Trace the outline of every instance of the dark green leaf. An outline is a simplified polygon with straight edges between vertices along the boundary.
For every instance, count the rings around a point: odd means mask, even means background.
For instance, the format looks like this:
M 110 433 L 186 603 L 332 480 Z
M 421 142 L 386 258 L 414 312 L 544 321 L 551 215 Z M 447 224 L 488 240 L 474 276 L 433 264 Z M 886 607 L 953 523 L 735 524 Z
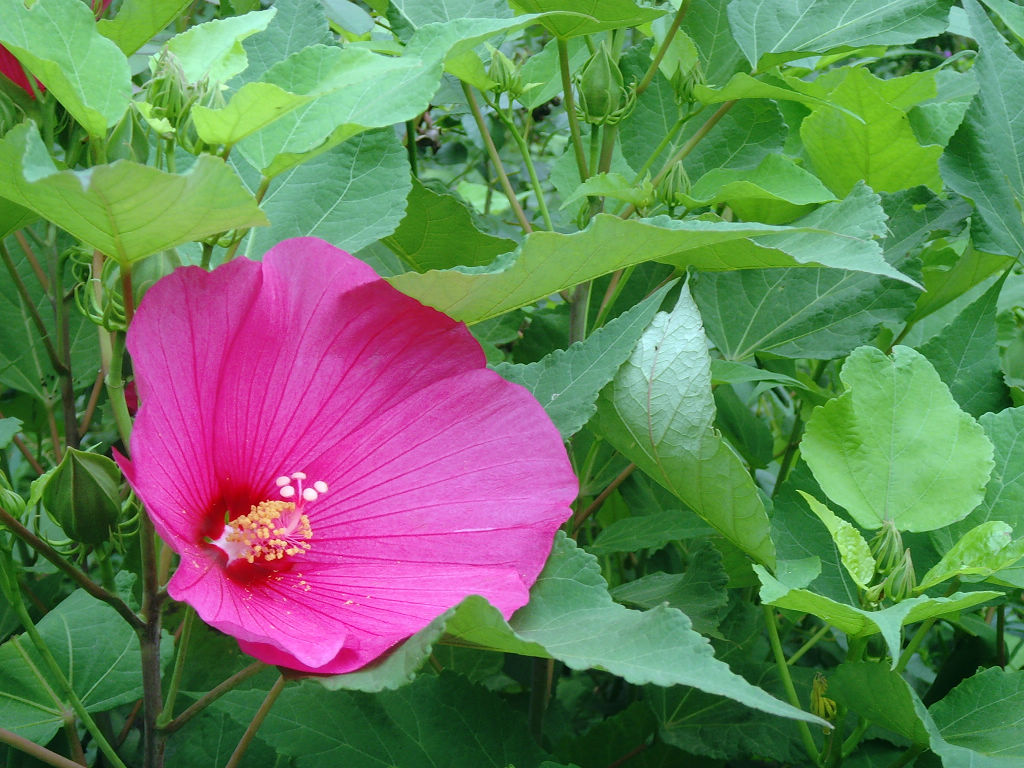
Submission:
M 603 555 L 615 552 L 635 552 L 648 548 L 659 548 L 672 541 L 693 538 L 711 533 L 712 529 L 692 513 L 686 510 L 666 510 L 648 514 L 636 515 L 614 522 L 603 530 L 587 550 L 596 555 Z

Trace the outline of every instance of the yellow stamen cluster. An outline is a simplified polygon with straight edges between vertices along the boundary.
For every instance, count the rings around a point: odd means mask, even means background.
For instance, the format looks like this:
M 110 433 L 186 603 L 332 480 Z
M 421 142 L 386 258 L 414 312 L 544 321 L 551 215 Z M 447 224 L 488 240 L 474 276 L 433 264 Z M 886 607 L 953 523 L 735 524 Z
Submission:
M 227 542 L 236 542 L 246 548 L 239 554 L 251 564 L 258 559 L 270 562 L 307 551 L 312 547 L 307 541 L 312 538 L 312 530 L 307 516 L 298 512 L 294 503 L 282 501 L 265 501 L 251 507 L 249 514 L 240 516 L 227 524 L 229 531 L 223 539 Z

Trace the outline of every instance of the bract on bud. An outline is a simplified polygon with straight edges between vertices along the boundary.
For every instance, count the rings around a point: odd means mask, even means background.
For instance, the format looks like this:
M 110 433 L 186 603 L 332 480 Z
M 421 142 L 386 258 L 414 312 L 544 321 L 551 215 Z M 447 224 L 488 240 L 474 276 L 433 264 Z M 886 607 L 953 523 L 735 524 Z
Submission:
M 684 196 L 688 194 L 691 188 L 691 182 L 682 160 L 679 160 L 670 170 L 657 187 L 657 195 L 659 200 L 671 208 L 685 204 Z
M 877 565 L 877 573 L 884 575 L 889 574 L 903 560 L 903 545 L 900 532 L 891 521 L 884 521 L 882 527 L 869 543 L 869 547 Z
M 630 113 L 635 103 L 635 91 L 625 89 L 621 72 L 613 58 L 606 42 L 602 43 L 584 66 L 578 84 L 578 117 L 591 124 L 615 124 Z
M 519 66 L 499 50 L 492 48 L 492 55 L 487 77 L 496 83 L 491 89 L 497 92 L 509 94 L 510 98 L 516 98 L 523 93 L 522 79 Z
M 887 577 L 884 583 L 885 596 L 894 602 L 899 602 L 911 596 L 917 584 L 916 577 L 910 550 L 906 549 L 899 563 Z
M 681 105 L 693 103 L 696 99 L 695 90 L 698 85 L 705 85 L 706 79 L 699 60 L 687 71 L 678 68 L 671 80 L 671 84 L 675 92 L 678 101 Z
M 48 513 L 70 538 L 83 544 L 95 545 L 107 540 L 118 521 L 121 508 L 119 491 L 120 473 L 113 461 L 100 455 L 69 448 L 58 466 L 49 477 L 42 491 L 42 502 Z

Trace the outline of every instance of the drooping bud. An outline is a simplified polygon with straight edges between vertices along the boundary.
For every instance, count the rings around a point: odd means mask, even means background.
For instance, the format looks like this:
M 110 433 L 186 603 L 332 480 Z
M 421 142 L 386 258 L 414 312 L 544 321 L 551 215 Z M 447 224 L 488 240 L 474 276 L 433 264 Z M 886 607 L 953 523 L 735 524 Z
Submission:
M 885 579 L 884 586 L 885 596 L 894 602 L 899 602 L 911 596 L 917 583 L 910 550 L 906 549 L 900 562 Z
M 499 50 L 492 48 L 491 62 L 488 71 L 488 76 L 495 84 L 491 89 L 497 92 L 509 94 L 510 99 L 514 99 L 523 93 L 522 79 L 519 66 Z
M 904 548 L 899 530 L 895 526 L 892 521 L 886 520 L 878 532 L 869 543 L 869 547 L 877 565 L 876 571 L 882 575 L 887 575 L 902 561 Z
M 824 675 L 818 672 L 813 679 L 810 700 L 810 708 L 812 713 L 825 720 L 831 722 L 835 721 L 837 713 L 837 706 L 836 701 L 825 696 L 828 688 L 828 682 Z M 830 728 L 823 729 L 826 734 L 830 732 Z
M 615 124 L 629 114 L 635 104 L 635 88 L 625 89 L 621 72 L 613 58 L 606 42 L 602 43 L 584 66 L 578 82 L 578 98 L 577 113 L 579 118 L 591 124 Z
M 113 461 L 100 455 L 69 448 L 58 466 L 49 477 L 42 491 L 42 500 L 44 507 L 53 519 L 71 539 L 87 545 L 95 545 L 107 540 L 118 521 L 121 509 L 119 491 L 120 473 Z

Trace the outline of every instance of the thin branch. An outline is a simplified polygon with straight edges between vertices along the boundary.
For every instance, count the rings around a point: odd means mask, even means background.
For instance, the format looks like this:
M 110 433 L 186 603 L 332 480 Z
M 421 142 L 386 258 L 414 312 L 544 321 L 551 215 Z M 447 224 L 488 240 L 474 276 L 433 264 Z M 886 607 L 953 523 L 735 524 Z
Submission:
M 769 635 L 769 639 L 778 670 L 789 702 L 797 709 L 803 709 L 793 683 L 782 647 L 772 607 L 767 604 L 762 604 Z M 820 765 L 820 755 L 815 745 L 807 723 L 802 720 L 797 720 L 796 723 L 800 733 L 802 743 L 813 765 Z
M 104 375 L 101 369 L 97 374 L 82 420 L 79 426 L 79 434 L 84 435 L 87 431 L 93 417 L 100 393 L 102 391 L 104 382 Z
M 691 0 L 685 0 L 681 4 L 665 37 L 645 75 L 637 87 L 636 92 L 637 96 L 643 93 L 649 86 L 672 42 L 690 5 Z
M 264 701 L 257 711 L 230 758 L 225 768 L 237 768 L 250 744 L 287 682 L 282 674 L 268 693 Z
M 584 522 L 595 512 L 599 509 L 607 498 L 631 475 L 633 471 L 637 469 L 637 465 L 630 463 L 595 499 L 588 507 L 575 518 L 573 525 L 573 535 L 575 536 Z
M 475 96 L 469 86 L 463 82 L 462 87 L 491 160 L 510 205 L 524 231 L 529 235 L 533 230 L 515 194 L 487 126 Z
M 563 91 L 564 101 L 570 128 L 571 140 L 574 150 L 580 181 L 584 183 L 590 174 L 586 157 L 582 142 L 582 137 L 576 112 L 575 99 L 572 88 L 568 49 L 565 39 L 558 38 L 557 47 Z
M 228 678 L 204 695 L 167 724 L 163 729 L 165 733 L 169 734 L 178 730 L 208 706 L 242 682 L 260 672 L 269 666 L 265 663 L 256 661 Z
M 81 768 L 81 764 L 75 762 L 4 728 L 0 727 L 0 742 L 16 749 L 42 762 L 55 768 Z
M 95 582 L 85 573 L 70 563 L 45 541 L 36 535 L 0 506 L 0 521 L 27 544 L 62 571 L 92 596 L 110 605 L 137 631 L 142 628 L 143 623 L 127 604 L 116 595 L 109 592 Z
M 50 292 L 50 282 L 36 257 L 34 252 L 20 230 L 13 234 L 17 240 L 37 278 L 47 294 Z M 31 228 L 28 230 L 31 235 Z

